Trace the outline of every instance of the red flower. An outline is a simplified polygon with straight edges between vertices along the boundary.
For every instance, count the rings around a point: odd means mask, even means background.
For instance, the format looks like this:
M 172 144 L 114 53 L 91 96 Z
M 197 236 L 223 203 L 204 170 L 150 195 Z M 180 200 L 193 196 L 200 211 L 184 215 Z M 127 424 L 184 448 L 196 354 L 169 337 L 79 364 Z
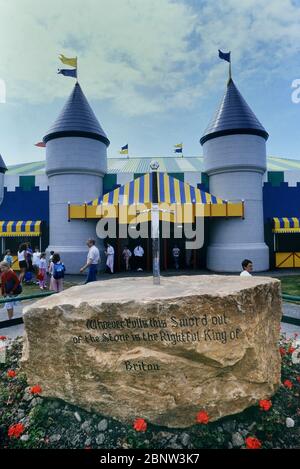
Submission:
M 147 429 L 147 425 L 146 421 L 142 418 L 137 418 L 134 422 L 133 426 L 134 430 L 138 431 L 139 432 L 145 432 Z
M 246 445 L 247 449 L 259 449 L 261 448 L 261 444 L 260 440 L 259 440 L 255 437 L 247 437 L 245 440 Z
M 5 336 L 0 336 L 0 340 L 3 341 L 4 341 L 8 338 Z
M 196 422 L 202 424 L 207 424 L 209 421 L 209 417 L 207 413 L 208 412 L 203 411 L 199 411 L 196 416 Z
M 35 394 L 41 394 L 42 390 L 41 386 L 37 385 L 33 386 L 30 389 L 30 393 L 34 395 Z
M 8 436 L 11 438 L 16 437 L 14 438 L 19 438 L 22 433 L 24 432 L 25 428 L 23 424 L 21 423 L 16 423 L 18 424 L 11 425 L 8 430 Z
M 295 348 L 291 346 L 290 346 L 288 350 L 288 353 L 291 354 L 297 349 Z
M 286 388 L 291 389 L 293 387 L 293 383 L 289 380 L 288 379 L 284 381 L 283 384 Z
M 7 372 L 7 376 L 10 378 L 14 378 L 16 376 L 16 372 L 13 370 L 8 370 Z
M 284 356 L 286 354 L 286 350 L 282 347 L 280 347 L 279 350 L 281 356 Z
M 269 400 L 260 400 L 259 403 L 260 408 L 264 411 L 268 411 L 272 406 L 272 402 Z

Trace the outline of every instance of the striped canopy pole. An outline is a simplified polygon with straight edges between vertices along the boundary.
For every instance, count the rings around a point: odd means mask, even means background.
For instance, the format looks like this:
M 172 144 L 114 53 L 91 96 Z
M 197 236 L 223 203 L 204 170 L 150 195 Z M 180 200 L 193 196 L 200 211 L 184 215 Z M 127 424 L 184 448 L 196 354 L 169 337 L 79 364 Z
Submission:
M 151 216 L 151 226 L 152 248 L 152 255 L 153 277 L 153 285 L 160 285 L 160 248 L 159 217 L 158 191 L 157 176 L 158 176 L 157 171 L 159 166 L 157 162 L 153 162 L 150 167 L 152 171 L 152 193 Z

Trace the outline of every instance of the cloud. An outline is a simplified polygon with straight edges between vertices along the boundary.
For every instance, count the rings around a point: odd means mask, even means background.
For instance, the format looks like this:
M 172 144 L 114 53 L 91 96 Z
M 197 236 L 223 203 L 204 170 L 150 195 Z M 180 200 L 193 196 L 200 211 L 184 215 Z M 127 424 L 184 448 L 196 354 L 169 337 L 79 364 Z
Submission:
M 300 28 L 300 8 L 297 2 L 289 0 L 229 0 L 199 1 L 193 0 L 71 0 L 0 0 L 0 39 L 1 49 L 0 62 L 1 78 L 5 80 L 7 88 L 7 100 L 22 101 L 35 104 L 51 102 L 54 98 L 65 98 L 70 92 L 71 79 L 56 75 L 56 71 L 61 65 L 58 59 L 58 53 L 79 57 L 79 79 L 89 98 L 108 101 L 114 111 L 129 116 L 135 116 L 167 112 L 172 110 L 187 109 L 199 105 L 199 101 L 223 82 L 227 64 L 218 60 L 217 49 L 232 50 L 233 70 L 242 79 L 255 74 L 261 79 L 272 73 L 286 73 L 282 63 L 297 56 L 299 52 Z

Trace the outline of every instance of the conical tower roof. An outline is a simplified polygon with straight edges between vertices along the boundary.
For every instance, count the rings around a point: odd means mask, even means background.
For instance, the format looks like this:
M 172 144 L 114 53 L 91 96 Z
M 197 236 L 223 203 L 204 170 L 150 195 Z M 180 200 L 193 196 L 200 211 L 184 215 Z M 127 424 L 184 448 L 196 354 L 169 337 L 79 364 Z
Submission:
M 52 139 L 70 136 L 79 136 L 91 138 L 99 140 L 106 144 L 108 146 L 110 142 L 96 117 L 83 92 L 78 82 L 77 82 L 72 92 L 58 117 L 43 139 L 45 143 Z
M 0 173 L 5 173 L 7 170 L 7 168 L 3 159 L 1 155 L 0 156 Z
M 237 88 L 232 79 L 231 78 L 228 82 L 226 91 L 219 107 L 213 118 L 204 133 L 204 134 L 200 140 L 201 146 L 208 140 L 221 136 L 237 134 L 250 134 L 262 136 L 266 141 L 269 135 L 257 118 Z

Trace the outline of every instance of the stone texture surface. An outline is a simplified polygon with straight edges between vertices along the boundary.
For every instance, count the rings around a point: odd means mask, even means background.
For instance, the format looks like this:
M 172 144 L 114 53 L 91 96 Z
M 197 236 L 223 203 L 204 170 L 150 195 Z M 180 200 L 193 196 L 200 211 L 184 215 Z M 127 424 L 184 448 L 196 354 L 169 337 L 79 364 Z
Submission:
M 239 412 L 265 398 L 270 398 L 280 384 L 280 359 L 278 344 L 281 314 L 280 284 L 278 280 L 262 277 L 241 278 L 236 276 L 212 276 L 183 276 L 162 278 L 160 286 L 153 286 L 151 278 L 134 278 L 112 279 L 75 287 L 29 306 L 24 310 L 25 340 L 22 363 L 31 385 L 38 384 L 42 386 L 44 396 L 54 397 L 122 421 L 131 422 L 139 416 L 153 423 L 173 427 L 187 427 L 195 423 L 195 416 L 199 410 L 206 410 L 212 420 Z

